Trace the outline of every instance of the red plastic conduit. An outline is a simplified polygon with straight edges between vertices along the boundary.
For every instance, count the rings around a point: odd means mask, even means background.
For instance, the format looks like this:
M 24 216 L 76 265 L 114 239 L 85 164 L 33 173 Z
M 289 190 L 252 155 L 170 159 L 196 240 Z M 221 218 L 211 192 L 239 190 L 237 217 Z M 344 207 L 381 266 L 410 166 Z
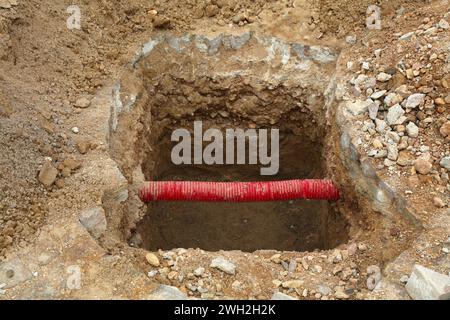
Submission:
M 257 182 L 209 182 L 187 181 L 154 181 L 146 182 L 139 192 L 139 197 L 143 202 L 160 201 L 194 201 L 217 202 L 251 202 L 274 201 L 300 199 L 323 200 L 330 200 L 335 201 L 339 200 L 339 189 L 329 180 L 285 180 L 283 181 Z

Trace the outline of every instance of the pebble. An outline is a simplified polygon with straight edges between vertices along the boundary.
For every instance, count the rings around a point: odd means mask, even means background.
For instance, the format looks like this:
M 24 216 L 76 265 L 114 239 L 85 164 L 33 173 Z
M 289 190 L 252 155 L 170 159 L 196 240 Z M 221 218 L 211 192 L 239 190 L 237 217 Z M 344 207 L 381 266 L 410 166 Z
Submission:
M 376 100 L 382 97 L 386 94 L 387 90 L 380 90 L 382 91 L 377 91 L 373 93 L 370 97 L 371 99 Z
M 450 136 L 450 121 L 445 122 L 442 126 L 441 126 L 439 131 L 442 136 L 445 137 Z
M 439 197 L 434 197 L 433 200 L 434 205 L 438 208 L 442 208 L 446 206 L 445 202 Z
M 424 101 L 425 95 L 420 93 L 415 93 L 417 94 L 413 94 L 408 97 L 405 104 L 405 107 L 409 109 L 413 109 L 421 105 Z
M 78 134 L 80 131 L 78 127 L 74 127 L 70 129 L 72 130 L 71 131 L 76 134 Z
M 145 257 L 148 263 L 153 266 L 155 267 L 159 267 L 160 266 L 160 262 L 158 258 L 155 254 L 148 252 Z
M 390 144 L 388 146 L 387 144 L 387 149 L 388 153 L 387 157 L 389 160 L 396 161 L 398 158 L 398 150 L 396 145 Z
M 234 264 L 222 257 L 218 257 L 218 258 L 213 259 L 210 265 L 211 268 L 215 268 L 224 272 L 231 275 L 234 275 L 236 270 L 236 266 Z
M 420 157 L 415 161 L 414 166 L 417 172 L 424 175 L 429 174 L 432 168 L 432 164 L 430 161 L 430 157 L 428 154 Z
M 382 72 L 378 74 L 376 79 L 380 82 L 385 82 L 389 81 L 392 77 L 392 76 L 386 73 Z
M 389 108 L 386 118 L 388 124 L 392 126 L 393 125 L 401 124 L 404 122 L 405 118 L 404 116 L 405 112 L 402 107 L 398 104 L 395 105 Z
M 38 176 L 38 180 L 46 187 L 49 187 L 54 184 L 58 174 L 58 170 L 50 163 L 52 162 L 45 162 L 40 171 Z
M 419 133 L 419 129 L 413 122 L 409 122 L 407 126 L 406 125 L 406 130 L 409 137 L 416 138 L 418 137 Z
M 289 280 L 282 283 L 282 285 L 283 288 L 291 288 L 296 289 L 300 287 L 304 284 L 304 281 L 300 280 Z
M 193 271 L 193 274 L 198 277 L 202 276 L 204 274 L 205 270 L 205 268 L 201 267 L 198 268 Z

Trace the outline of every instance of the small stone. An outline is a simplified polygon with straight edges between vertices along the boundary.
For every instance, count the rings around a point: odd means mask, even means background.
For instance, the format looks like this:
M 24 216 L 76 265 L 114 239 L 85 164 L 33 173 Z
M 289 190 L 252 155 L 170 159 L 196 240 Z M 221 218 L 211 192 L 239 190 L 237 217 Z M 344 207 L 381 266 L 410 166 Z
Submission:
M 341 299 L 348 299 L 350 296 L 346 294 L 343 290 L 340 290 L 336 291 L 334 295 L 336 297 L 334 298 Z
M 409 154 L 409 153 L 405 151 L 401 151 L 400 153 L 399 151 L 399 155 L 397 160 L 397 164 L 401 166 L 408 166 L 413 164 L 414 162 L 412 158 Z
M 158 267 L 160 266 L 160 262 L 158 258 L 155 254 L 148 252 L 145 257 L 147 262 L 152 266 L 154 267 Z
M 385 95 L 387 91 L 388 90 L 380 90 L 382 91 L 377 91 L 373 93 L 370 97 L 371 99 L 375 100 L 379 99 Z
M 235 274 L 236 267 L 234 264 L 222 257 L 218 257 L 218 258 L 213 259 L 210 265 L 210 267 L 215 268 L 224 272 L 228 274 L 233 275 Z
M 375 120 L 376 119 L 378 115 L 379 107 L 376 103 L 372 103 L 368 105 L 369 118 L 373 120 Z
M 70 129 L 72 130 L 71 131 L 76 134 L 78 134 L 80 131 L 78 127 L 74 127 Z
M 74 106 L 77 108 L 83 108 L 81 109 L 88 108 L 90 106 L 91 102 L 88 98 L 84 97 L 80 98 L 76 101 Z
M 390 93 L 385 97 L 384 102 L 388 108 L 394 105 L 399 104 L 403 101 L 403 97 L 400 94 L 396 93 Z
M 326 296 L 332 293 L 332 289 L 325 285 L 319 285 L 318 288 L 318 290 L 322 296 Z
M 298 280 L 290 280 L 282 283 L 282 287 L 285 288 L 291 288 L 295 289 L 301 287 L 304 283 L 304 281 Z
M 297 299 L 293 297 L 283 293 L 277 292 L 275 293 L 274 293 L 271 299 L 272 300 L 297 300 Z
M 275 254 L 269 259 L 273 262 L 278 264 L 281 263 L 281 254 Z
M 396 161 L 398 158 L 398 150 L 396 145 L 387 145 L 388 156 L 387 156 L 389 160 Z
M 393 125 L 403 124 L 405 117 L 403 116 L 405 113 L 405 112 L 402 107 L 398 104 L 395 105 L 389 108 L 386 118 L 388 124 L 392 126 Z
M 429 174 L 432 168 L 432 162 L 431 164 L 429 155 L 425 155 L 420 157 L 415 161 L 414 166 L 417 172 L 424 175 Z
M 405 287 L 409 295 L 415 300 L 446 300 L 450 299 L 450 276 L 444 275 L 424 267 L 420 265 L 415 265 L 413 269 L 412 273 Z
M 356 44 L 357 39 L 356 36 L 352 35 L 348 35 L 347 37 L 346 35 L 346 43 L 353 45 Z
M 446 206 L 445 202 L 439 197 L 434 197 L 433 200 L 434 205 L 438 208 L 442 208 Z
M 93 237 L 97 239 L 103 235 L 106 230 L 107 224 L 106 218 L 104 210 L 100 207 L 96 207 L 82 211 L 79 218 L 80 222 Z
M 187 298 L 186 294 L 182 292 L 177 288 L 172 286 L 162 285 L 160 285 L 159 288 L 154 291 L 149 295 L 148 300 L 186 300 Z
M 380 82 L 385 82 L 389 81 L 392 77 L 392 76 L 386 73 L 382 72 L 377 75 L 377 80 Z
M 448 121 L 444 123 L 441 127 L 439 131 L 442 136 L 445 137 L 450 136 L 450 121 Z
M 58 170 L 50 163 L 52 162 L 45 162 L 39 173 L 38 178 L 38 179 L 45 187 L 49 187 L 53 185 L 56 179 L 58 174 Z
M 413 94 L 408 97 L 405 104 L 405 107 L 409 109 L 413 109 L 421 105 L 424 101 L 425 95 L 420 93 L 415 93 L 417 94 Z
M 81 163 L 80 162 L 76 160 L 71 158 L 68 158 L 64 160 L 62 164 L 65 168 L 67 168 L 71 170 L 75 170 L 81 167 Z
M 419 133 L 419 129 L 413 122 L 409 122 L 407 126 L 406 125 L 406 130 L 409 137 L 416 138 L 418 137 Z
M 200 277 L 204 274 L 205 270 L 205 268 L 201 267 L 198 268 L 193 271 L 193 274 L 198 277 Z
M 161 29 L 165 29 L 169 28 L 171 23 L 170 19 L 164 17 L 156 16 L 155 18 L 154 16 L 153 24 L 154 28 Z
M 369 99 L 365 101 L 358 100 L 354 102 L 348 102 L 346 106 L 347 110 L 353 115 L 356 116 L 361 115 L 368 111 L 368 108 L 371 103 L 373 103 L 373 101 Z
M 78 150 L 80 154 L 85 154 L 89 151 L 90 147 L 90 142 L 86 141 L 79 141 L 76 146 L 77 146 L 77 150 Z
M 382 149 L 383 147 L 383 146 L 382 142 L 378 139 L 374 139 L 372 143 L 373 147 L 377 148 L 378 149 Z
M 212 17 L 216 15 L 219 11 L 219 7 L 217 5 L 211 4 L 207 6 L 206 7 L 205 12 L 207 17 Z

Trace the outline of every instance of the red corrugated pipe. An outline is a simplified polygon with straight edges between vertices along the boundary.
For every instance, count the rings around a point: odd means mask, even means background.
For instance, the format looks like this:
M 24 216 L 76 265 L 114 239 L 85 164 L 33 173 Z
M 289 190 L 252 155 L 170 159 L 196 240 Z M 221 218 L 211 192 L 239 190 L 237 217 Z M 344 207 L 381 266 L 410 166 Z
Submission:
M 143 202 L 160 201 L 196 201 L 219 202 L 248 202 L 275 201 L 299 199 L 324 200 L 328 200 L 335 201 L 339 200 L 339 189 L 329 180 L 285 180 L 283 181 L 255 182 L 209 182 L 187 181 L 154 181 L 146 182 L 139 192 L 139 197 Z

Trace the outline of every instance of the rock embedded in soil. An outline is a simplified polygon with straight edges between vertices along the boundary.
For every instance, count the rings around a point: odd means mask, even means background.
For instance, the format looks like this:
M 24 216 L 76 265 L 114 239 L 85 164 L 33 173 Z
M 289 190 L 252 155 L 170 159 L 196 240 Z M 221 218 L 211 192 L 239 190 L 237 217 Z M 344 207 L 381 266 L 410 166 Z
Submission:
M 160 266 L 160 262 L 158 258 L 155 254 L 148 252 L 145 257 L 147 262 L 152 266 L 154 267 L 158 267 Z
M 407 283 L 405 288 L 409 295 L 415 300 L 446 300 L 450 299 L 450 276 L 445 275 L 439 273 L 420 265 L 415 265 Z
M 445 122 L 442 126 L 441 125 L 439 132 L 440 130 L 440 134 L 444 137 L 450 136 L 450 121 Z
M 90 106 L 91 102 L 88 98 L 84 97 L 82 97 L 77 100 L 74 105 L 77 108 L 83 108 L 81 109 L 88 108 Z
M 210 265 L 211 268 L 215 268 L 224 272 L 231 275 L 234 275 L 236 271 L 236 267 L 234 264 L 222 257 L 218 257 L 218 258 L 213 259 Z
M 434 205 L 438 208 L 442 208 L 446 206 L 445 202 L 439 197 L 434 197 L 433 200 Z
M 424 155 L 415 160 L 414 166 L 417 172 L 424 175 L 429 174 L 432 168 L 432 164 L 430 161 L 430 156 L 428 155 Z
M 444 157 L 440 162 L 440 166 L 450 171 L 450 156 L 448 157 Z
M 100 207 L 96 207 L 82 211 L 79 218 L 79 221 L 92 236 L 97 239 L 103 235 L 106 230 L 107 224 L 106 218 L 104 210 Z
M 50 163 L 52 162 L 46 162 L 41 169 L 38 176 L 38 180 L 46 187 L 49 187 L 53 185 L 56 179 L 58 174 L 58 170 Z
M 421 105 L 424 101 L 425 95 L 420 93 L 415 93 L 417 94 L 413 94 L 408 97 L 405 104 L 405 107 L 410 109 L 414 109 Z

